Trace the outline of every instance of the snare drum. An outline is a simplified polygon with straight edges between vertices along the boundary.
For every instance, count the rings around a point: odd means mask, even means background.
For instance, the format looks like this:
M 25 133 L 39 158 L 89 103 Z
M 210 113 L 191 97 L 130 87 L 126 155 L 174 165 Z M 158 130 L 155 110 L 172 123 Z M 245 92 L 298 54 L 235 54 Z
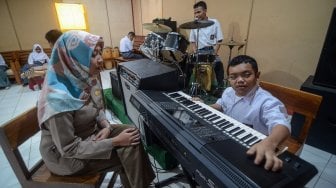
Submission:
M 178 34 L 180 33 L 173 32 L 169 32 L 171 33 L 168 33 L 167 37 L 164 43 L 164 45 L 161 51 L 162 57 L 170 61 L 173 61 L 180 62 L 184 59 L 184 55 L 188 46 L 188 42 L 183 35 Z
M 204 53 L 194 53 L 196 54 L 192 54 L 190 58 L 191 58 L 191 62 L 194 63 L 210 63 L 215 61 L 216 60 L 216 56 L 214 54 Z

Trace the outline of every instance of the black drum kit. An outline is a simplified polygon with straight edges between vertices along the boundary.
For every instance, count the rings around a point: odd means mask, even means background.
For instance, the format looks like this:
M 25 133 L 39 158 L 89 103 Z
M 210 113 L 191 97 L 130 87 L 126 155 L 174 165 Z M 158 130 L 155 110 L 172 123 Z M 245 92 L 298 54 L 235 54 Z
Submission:
M 195 78 L 196 82 L 192 83 L 192 86 L 190 90 L 190 95 L 198 95 L 199 88 L 204 91 L 204 86 L 200 87 L 200 84 L 197 78 L 198 74 L 198 65 L 205 64 L 205 63 L 210 64 L 215 61 L 216 56 L 212 54 L 197 53 L 188 55 L 187 50 L 189 43 L 187 39 L 182 35 L 176 32 L 172 32 L 171 28 L 165 25 L 156 23 L 144 23 L 143 27 L 151 32 L 147 35 L 144 42 L 140 47 L 140 51 L 146 56 L 153 61 L 168 64 L 174 65 L 178 68 L 182 75 L 184 75 L 179 63 L 185 60 L 191 64 L 196 65 L 196 69 Z M 204 28 L 212 25 L 215 23 L 212 21 L 192 21 L 184 23 L 179 26 L 180 29 L 197 29 L 197 35 L 196 46 L 198 46 L 198 33 L 200 28 Z M 164 39 L 162 34 L 167 34 Z

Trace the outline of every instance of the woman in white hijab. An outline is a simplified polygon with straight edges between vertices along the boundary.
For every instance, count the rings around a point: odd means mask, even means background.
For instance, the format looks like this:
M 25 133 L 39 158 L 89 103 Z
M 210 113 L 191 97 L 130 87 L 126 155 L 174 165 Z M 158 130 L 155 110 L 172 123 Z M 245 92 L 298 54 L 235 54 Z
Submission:
M 28 64 L 27 64 L 22 68 L 22 72 L 21 76 L 23 79 L 23 83 L 26 84 L 28 83 L 31 90 L 35 90 L 34 87 L 37 84 L 40 90 L 44 79 L 44 75 L 47 68 L 47 63 L 49 62 L 49 58 L 47 54 L 45 53 L 44 52 L 42 46 L 38 44 L 34 44 L 32 52 L 29 55 L 28 60 Z
M 45 53 L 44 52 L 42 46 L 38 44 L 34 44 L 33 46 L 33 50 L 29 55 L 28 60 L 28 64 L 31 66 L 42 66 L 47 63 L 49 62 L 49 58 L 47 54 Z

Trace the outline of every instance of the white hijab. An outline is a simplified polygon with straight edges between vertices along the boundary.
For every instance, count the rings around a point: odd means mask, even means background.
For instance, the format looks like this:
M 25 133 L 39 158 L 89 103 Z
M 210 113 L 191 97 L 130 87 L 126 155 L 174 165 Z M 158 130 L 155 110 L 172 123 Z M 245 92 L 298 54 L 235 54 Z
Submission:
M 45 53 L 44 52 L 42 46 L 38 44 L 34 44 L 33 47 L 33 51 L 29 54 L 28 63 L 28 64 L 33 65 L 34 63 L 34 61 L 40 61 L 42 63 L 47 63 L 49 62 L 49 58 L 47 54 Z M 42 50 L 41 51 L 40 53 L 36 52 L 36 48 L 38 47 Z

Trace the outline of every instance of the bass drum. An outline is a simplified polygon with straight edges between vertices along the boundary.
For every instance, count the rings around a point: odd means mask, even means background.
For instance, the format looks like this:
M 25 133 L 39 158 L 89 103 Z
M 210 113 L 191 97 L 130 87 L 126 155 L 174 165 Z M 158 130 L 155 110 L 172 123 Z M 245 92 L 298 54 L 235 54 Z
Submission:
M 209 63 L 204 63 L 199 65 L 195 68 L 199 69 L 197 71 L 197 82 L 200 83 L 202 89 L 207 90 L 205 91 L 209 91 L 211 90 L 212 72 L 212 65 Z
M 187 49 L 189 43 L 187 39 L 185 39 L 185 37 L 176 32 L 169 32 L 164 43 L 164 45 L 161 51 L 161 54 L 163 58 L 169 61 L 177 62 L 181 62 L 184 59 L 185 53 Z

